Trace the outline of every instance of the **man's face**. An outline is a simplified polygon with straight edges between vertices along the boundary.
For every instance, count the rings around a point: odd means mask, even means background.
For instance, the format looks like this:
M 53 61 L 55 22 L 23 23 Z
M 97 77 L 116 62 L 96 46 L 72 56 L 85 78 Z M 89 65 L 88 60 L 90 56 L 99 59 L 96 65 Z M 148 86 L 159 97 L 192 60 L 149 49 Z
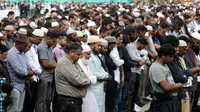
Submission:
M 179 47 L 178 53 L 182 55 L 186 54 L 186 53 L 188 49 L 188 47 L 186 46 L 182 47 Z
M 1 59 L 4 60 L 7 58 L 8 52 L 9 51 L 5 52 L 4 52 L 0 54 Z
M 82 50 L 80 49 L 76 50 L 74 50 L 70 53 L 72 53 L 72 57 L 71 57 L 74 62 L 77 62 L 78 60 L 82 55 Z
M 172 62 L 173 60 L 173 56 L 171 55 L 166 55 L 168 56 L 163 56 L 164 65 L 165 64 L 167 64 Z
M 139 42 L 137 44 L 137 49 L 140 50 L 144 49 L 145 47 L 145 45 L 144 45 Z
M 116 44 L 119 46 L 121 46 L 123 37 L 123 34 L 122 36 L 120 35 L 121 36 L 116 39 Z
M 101 49 L 101 53 L 102 55 L 106 53 L 108 49 L 108 46 L 102 46 Z
M 63 38 L 61 41 L 60 45 L 62 46 L 66 46 L 67 43 L 66 38 Z
M 10 16 L 11 21 L 14 17 L 14 14 L 13 14 L 11 15 Z
M 25 52 L 28 52 L 30 49 L 32 45 L 32 43 L 30 41 L 28 45 L 26 48 Z
M 50 47 L 54 45 L 56 41 L 56 38 L 49 38 L 48 37 L 47 42 L 48 47 Z
M 101 47 L 100 43 L 98 42 L 99 43 L 95 43 L 94 46 L 94 52 L 99 53 L 100 53 Z
M 33 43 L 37 45 L 41 43 L 42 39 L 42 37 L 36 37 L 34 38 L 35 42 L 34 40 L 35 43 Z

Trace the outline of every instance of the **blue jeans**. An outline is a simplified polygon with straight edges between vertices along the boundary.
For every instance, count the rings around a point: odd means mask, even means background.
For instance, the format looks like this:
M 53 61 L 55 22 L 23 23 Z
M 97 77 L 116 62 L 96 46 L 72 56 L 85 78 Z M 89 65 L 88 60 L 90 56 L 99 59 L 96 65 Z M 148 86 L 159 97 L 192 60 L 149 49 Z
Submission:
M 116 91 L 116 95 L 115 102 L 114 112 L 118 112 L 120 103 L 122 98 L 122 87 L 123 87 L 121 83 L 120 84 L 119 83 Z
M 128 80 L 124 82 L 124 86 L 122 88 L 121 100 L 118 107 L 118 112 L 123 112 L 125 107 L 126 102 L 128 94 L 130 82 L 129 80 Z

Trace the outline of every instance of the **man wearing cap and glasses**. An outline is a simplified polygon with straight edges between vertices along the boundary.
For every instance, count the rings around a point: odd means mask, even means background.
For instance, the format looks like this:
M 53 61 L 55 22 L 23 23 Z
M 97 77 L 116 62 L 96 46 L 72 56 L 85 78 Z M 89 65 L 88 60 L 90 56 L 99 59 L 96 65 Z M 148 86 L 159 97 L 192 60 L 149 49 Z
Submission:
M 22 35 L 17 34 L 16 37 L 17 37 L 15 41 L 15 45 L 9 50 L 7 58 L 7 63 L 8 71 L 9 73 L 14 86 L 14 88 L 11 93 L 11 98 L 13 103 L 9 109 L 8 107 L 8 112 L 21 111 L 22 111 L 23 107 L 24 100 L 25 96 L 25 80 L 27 77 L 31 77 L 33 76 L 33 72 L 28 68 L 28 65 L 24 51 L 25 51 L 27 46 L 28 46 L 29 40 L 28 36 Z

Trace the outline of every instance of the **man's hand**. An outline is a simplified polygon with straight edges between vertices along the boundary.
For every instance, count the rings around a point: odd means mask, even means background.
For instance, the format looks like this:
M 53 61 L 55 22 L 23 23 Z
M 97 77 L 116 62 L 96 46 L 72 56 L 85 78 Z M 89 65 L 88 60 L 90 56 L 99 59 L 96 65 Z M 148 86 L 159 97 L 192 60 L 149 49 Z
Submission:
M 28 76 L 31 77 L 34 75 L 33 71 L 29 68 L 27 69 L 28 73 Z
M 2 95 L 4 98 L 7 97 L 7 93 L 2 93 Z

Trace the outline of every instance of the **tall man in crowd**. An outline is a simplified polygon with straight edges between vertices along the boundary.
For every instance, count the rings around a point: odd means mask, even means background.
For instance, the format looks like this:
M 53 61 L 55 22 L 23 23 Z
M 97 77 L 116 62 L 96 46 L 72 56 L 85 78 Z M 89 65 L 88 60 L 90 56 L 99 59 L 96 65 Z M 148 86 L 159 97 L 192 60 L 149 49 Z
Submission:
M 36 106 L 35 111 L 38 112 L 49 112 L 50 110 L 50 105 L 52 98 L 52 94 L 53 88 L 52 84 L 54 72 L 54 70 L 56 66 L 56 62 L 54 58 L 53 52 L 52 51 L 52 47 L 56 41 L 59 35 L 57 33 L 53 32 L 48 32 L 46 37 L 38 46 L 38 54 L 40 63 L 42 68 L 42 72 L 39 76 L 40 79 L 39 84 L 37 95 Z

